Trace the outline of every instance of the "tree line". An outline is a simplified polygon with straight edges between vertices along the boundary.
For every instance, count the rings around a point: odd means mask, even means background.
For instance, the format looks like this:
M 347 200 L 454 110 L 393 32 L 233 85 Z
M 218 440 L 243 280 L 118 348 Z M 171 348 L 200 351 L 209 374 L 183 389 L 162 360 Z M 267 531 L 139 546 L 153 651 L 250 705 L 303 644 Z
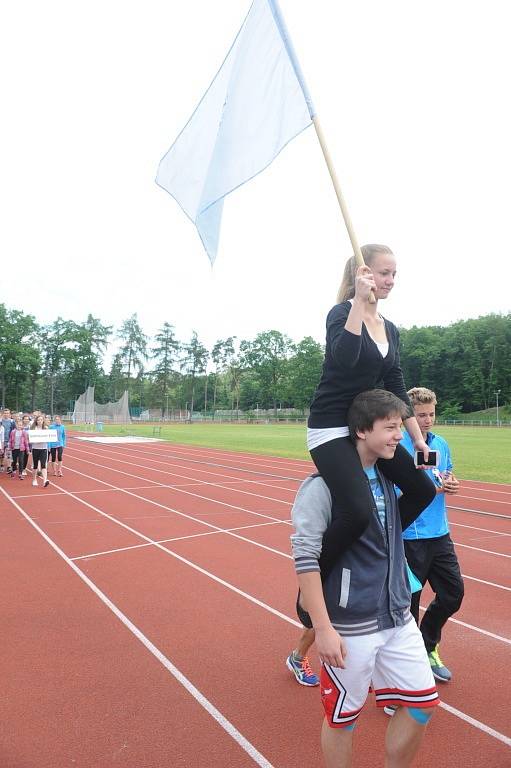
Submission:
M 170 411 L 250 411 L 292 408 L 305 414 L 320 377 L 324 347 L 310 336 L 296 342 L 278 330 L 264 331 L 247 340 L 233 336 L 218 340 L 209 351 L 194 331 L 187 341 L 179 340 L 172 324 L 165 321 L 152 338 L 145 334 L 135 313 L 115 329 L 89 314 L 83 323 L 59 318 L 47 325 L 40 325 L 33 316 L 0 304 L 0 403 L 17 411 L 41 408 L 51 413 L 72 411 L 74 400 L 89 386 L 95 386 L 95 397 L 98 402 L 117 400 L 127 388 L 133 408 L 158 410 L 162 417 Z M 407 386 L 428 386 L 436 391 L 442 413 L 450 417 L 494 406 L 497 390 L 501 405 L 511 402 L 511 315 L 490 315 L 445 326 L 401 328 L 401 362 Z M 107 371 L 104 357 L 113 342 L 118 346 Z

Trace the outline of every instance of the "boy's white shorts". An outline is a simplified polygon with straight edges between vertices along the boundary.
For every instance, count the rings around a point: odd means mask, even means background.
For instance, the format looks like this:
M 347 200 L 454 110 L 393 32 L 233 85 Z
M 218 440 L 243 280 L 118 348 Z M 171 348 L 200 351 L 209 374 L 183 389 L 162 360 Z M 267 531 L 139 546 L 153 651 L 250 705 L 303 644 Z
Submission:
M 415 622 L 411 620 L 404 625 L 367 635 L 344 637 L 347 648 L 346 669 L 323 665 L 321 671 L 321 695 L 326 717 L 330 726 L 342 728 L 354 724 L 364 705 L 370 688 L 374 689 L 377 706 L 382 707 L 393 704 L 421 708 L 433 707 L 438 704 L 438 695 L 422 636 Z

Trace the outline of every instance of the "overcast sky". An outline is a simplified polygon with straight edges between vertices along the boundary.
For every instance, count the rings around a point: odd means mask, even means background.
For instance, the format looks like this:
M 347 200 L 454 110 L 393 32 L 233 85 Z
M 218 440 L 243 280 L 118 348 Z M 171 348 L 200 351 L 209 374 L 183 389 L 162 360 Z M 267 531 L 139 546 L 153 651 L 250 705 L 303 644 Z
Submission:
M 184 341 L 194 328 L 207 346 L 230 335 L 251 339 L 261 330 L 279 329 L 297 341 L 308 334 L 323 342 L 325 315 L 333 303 L 350 245 L 313 128 L 308 129 L 287 147 L 268 170 L 226 199 L 218 259 L 212 270 L 196 231 L 177 204 L 154 183 L 158 163 L 189 117 L 219 67 L 250 6 L 249 0 L 149 0 L 29 1 L 4 6 L 1 43 L 0 204 L 1 300 L 48 323 L 58 316 L 82 321 L 89 312 L 116 327 L 134 312 L 149 335 L 168 320 Z M 409 0 L 281 0 L 280 4 L 322 125 L 360 242 L 382 242 L 392 247 L 398 260 L 398 279 L 392 296 L 381 307 L 381 312 L 400 325 L 446 324 L 460 319 L 510 310 L 511 242 L 509 235 L 511 175 L 509 85 L 511 54 L 506 0 L 433 0 L 427 4 Z

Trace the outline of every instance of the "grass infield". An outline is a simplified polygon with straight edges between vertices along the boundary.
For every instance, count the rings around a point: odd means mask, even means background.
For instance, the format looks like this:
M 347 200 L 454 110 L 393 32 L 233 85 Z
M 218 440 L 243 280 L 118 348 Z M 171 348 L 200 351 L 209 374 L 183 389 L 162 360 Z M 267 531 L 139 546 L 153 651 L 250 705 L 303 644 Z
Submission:
M 162 424 L 160 438 L 173 443 L 301 459 L 310 458 L 305 446 L 306 425 L 282 424 L 269 425 L 263 424 L 185 424 Z M 499 483 L 511 483 L 511 428 L 452 426 L 439 425 L 434 431 L 447 440 L 451 449 L 455 474 L 460 478 Z M 104 426 L 104 435 L 124 435 L 129 434 L 152 437 L 154 424 L 132 424 L 125 426 Z

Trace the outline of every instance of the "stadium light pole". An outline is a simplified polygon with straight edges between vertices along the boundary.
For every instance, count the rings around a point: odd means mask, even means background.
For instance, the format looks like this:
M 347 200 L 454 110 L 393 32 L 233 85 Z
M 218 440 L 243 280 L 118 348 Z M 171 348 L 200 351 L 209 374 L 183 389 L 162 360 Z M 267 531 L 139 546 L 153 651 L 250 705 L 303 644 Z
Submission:
M 494 392 L 494 393 L 496 397 L 496 416 L 497 426 L 499 426 L 499 395 L 501 391 L 500 389 L 495 391 Z

